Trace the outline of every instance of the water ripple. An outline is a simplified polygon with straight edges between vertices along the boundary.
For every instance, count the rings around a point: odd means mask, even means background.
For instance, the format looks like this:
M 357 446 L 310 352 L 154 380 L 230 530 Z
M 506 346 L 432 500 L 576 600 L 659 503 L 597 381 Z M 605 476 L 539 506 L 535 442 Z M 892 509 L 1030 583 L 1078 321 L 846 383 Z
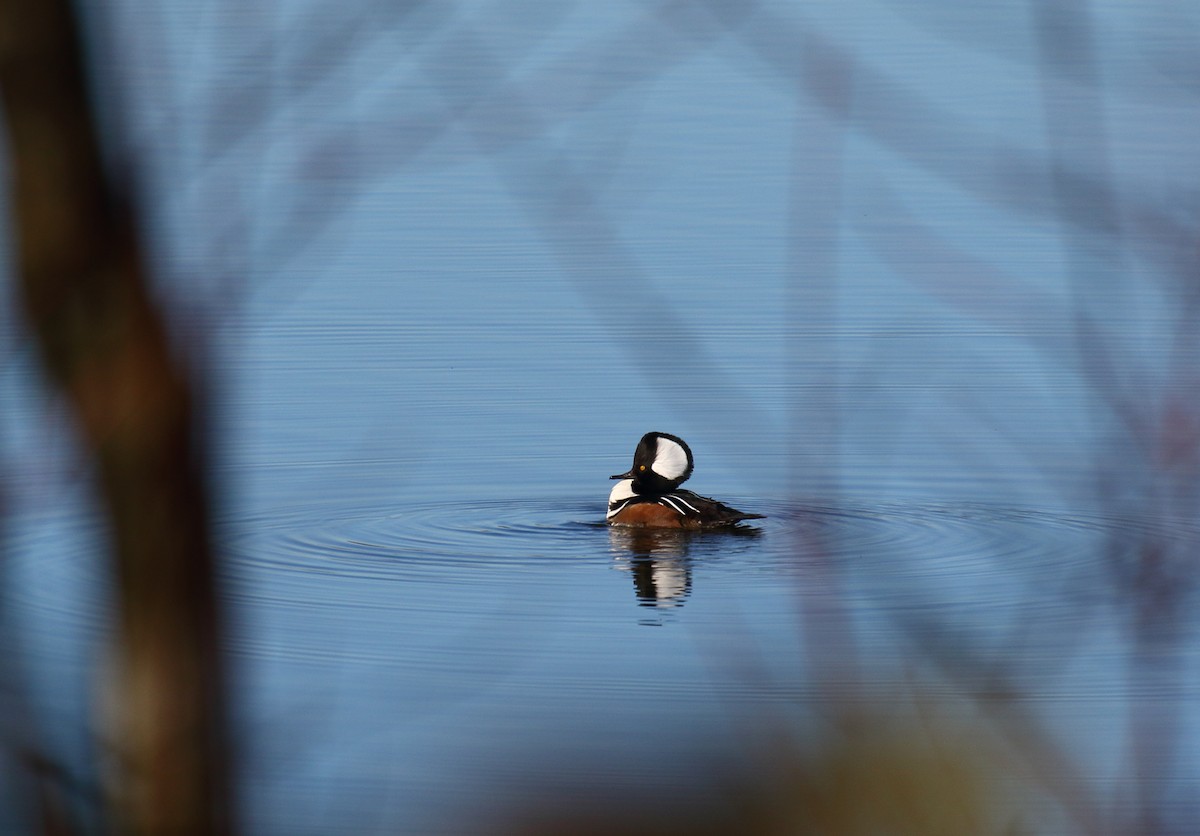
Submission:
M 494 584 L 499 573 L 550 575 L 566 566 L 592 565 L 622 556 L 670 556 L 708 564 L 715 575 L 794 574 L 820 558 L 850 573 L 869 571 L 880 590 L 917 580 L 950 590 L 967 577 L 976 583 L 1021 580 L 1032 582 L 1103 570 L 1102 561 L 1147 542 L 1196 541 L 1197 528 L 1159 520 L 1059 514 L 1034 509 L 968 505 L 894 503 L 871 506 L 798 505 L 782 501 L 736 500 L 768 515 L 768 519 L 743 531 L 761 536 L 733 537 L 710 534 L 654 535 L 656 541 L 648 546 L 643 535 L 608 530 L 594 501 L 507 500 L 432 503 L 334 513 L 302 508 L 270 518 L 242 521 L 231 544 L 236 569 L 257 577 L 271 572 L 273 589 L 257 593 L 273 597 L 285 591 L 284 576 L 302 576 L 463 586 Z

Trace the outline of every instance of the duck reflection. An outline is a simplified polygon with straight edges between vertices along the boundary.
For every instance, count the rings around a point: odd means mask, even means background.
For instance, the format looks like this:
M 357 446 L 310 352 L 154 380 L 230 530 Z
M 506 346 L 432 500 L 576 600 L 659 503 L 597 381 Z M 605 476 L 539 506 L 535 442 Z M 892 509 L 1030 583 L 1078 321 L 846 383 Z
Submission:
M 619 568 L 630 572 L 633 578 L 635 594 L 640 606 L 662 609 L 668 609 L 681 606 L 688 596 L 691 588 L 691 569 L 688 557 L 689 545 L 695 534 L 683 530 L 609 527 L 610 541 Z
M 752 527 L 734 526 L 715 532 L 662 528 L 636 528 L 609 526 L 610 545 L 617 568 L 631 573 L 638 605 L 662 612 L 682 606 L 690 594 L 692 583 L 692 550 L 701 547 L 699 557 L 707 559 L 725 551 L 732 545 L 730 538 L 758 538 L 762 532 Z M 725 546 L 718 544 L 714 540 L 721 540 Z

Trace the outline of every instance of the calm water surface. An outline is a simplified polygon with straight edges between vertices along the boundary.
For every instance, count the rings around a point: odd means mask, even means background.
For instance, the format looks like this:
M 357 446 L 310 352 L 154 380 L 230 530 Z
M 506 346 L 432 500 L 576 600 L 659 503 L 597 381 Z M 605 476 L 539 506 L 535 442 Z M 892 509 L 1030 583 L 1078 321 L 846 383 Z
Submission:
M 751 496 L 726 497 L 769 518 L 741 531 L 702 534 L 623 531 L 602 525 L 603 497 L 396 502 L 348 508 L 311 497 L 311 503 L 225 523 L 241 767 L 250 829 L 264 832 L 471 831 L 519 808 L 602 792 L 626 799 L 702 796 L 696 764 L 736 764 L 766 732 L 833 718 L 842 706 L 826 690 L 831 672 L 854 680 L 854 697 L 885 717 L 904 715 L 914 694 L 955 699 L 1006 684 L 1092 782 L 1115 787 L 1111 811 L 1132 807 L 1133 789 L 1121 777 L 1129 717 L 1139 699 L 1190 715 L 1196 696 L 1194 651 L 1177 660 L 1190 673 L 1154 685 L 1129 677 L 1126 630 L 1111 623 L 1123 596 L 1103 556 L 1123 547 L 1134 553 L 1146 534 L 1176 544 L 1194 542 L 1198 531 L 1157 520 L 1121 520 L 974 503 L 885 502 L 805 505 Z M 55 528 L 53 558 L 38 565 L 38 582 L 17 602 L 46 689 L 39 709 L 57 725 L 65 751 L 79 751 L 81 728 L 67 732 L 64 719 L 87 726 L 78 676 L 105 627 L 103 580 L 82 544 L 94 530 Z M 46 550 L 52 543 L 33 540 L 22 547 Z

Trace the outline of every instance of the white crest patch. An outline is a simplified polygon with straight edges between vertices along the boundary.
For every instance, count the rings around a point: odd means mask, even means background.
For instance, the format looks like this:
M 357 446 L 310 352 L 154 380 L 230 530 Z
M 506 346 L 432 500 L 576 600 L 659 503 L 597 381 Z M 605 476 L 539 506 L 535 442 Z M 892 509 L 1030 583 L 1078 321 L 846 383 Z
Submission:
M 688 464 L 687 454 L 683 447 L 671 440 L 664 437 L 658 437 L 654 461 L 651 468 L 658 474 L 669 480 L 674 480 L 679 478 L 686 472 Z

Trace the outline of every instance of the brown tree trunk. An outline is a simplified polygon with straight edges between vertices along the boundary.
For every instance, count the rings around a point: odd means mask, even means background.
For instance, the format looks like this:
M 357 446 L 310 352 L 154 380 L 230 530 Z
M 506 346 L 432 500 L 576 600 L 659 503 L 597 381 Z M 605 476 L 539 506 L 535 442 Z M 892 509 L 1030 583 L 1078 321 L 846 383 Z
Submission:
M 137 833 L 213 833 L 231 829 L 223 718 L 224 683 L 218 644 L 219 625 L 198 403 L 184 364 L 173 357 L 163 319 L 152 302 L 131 210 L 106 175 L 98 145 L 72 6 L 67 0 L 0 0 L 0 80 L 11 165 L 11 224 L 17 246 L 19 285 L 26 314 L 52 380 L 66 397 L 91 457 L 111 526 L 120 609 L 115 689 L 116 724 L 109 732 L 116 745 L 115 805 L 120 828 Z

